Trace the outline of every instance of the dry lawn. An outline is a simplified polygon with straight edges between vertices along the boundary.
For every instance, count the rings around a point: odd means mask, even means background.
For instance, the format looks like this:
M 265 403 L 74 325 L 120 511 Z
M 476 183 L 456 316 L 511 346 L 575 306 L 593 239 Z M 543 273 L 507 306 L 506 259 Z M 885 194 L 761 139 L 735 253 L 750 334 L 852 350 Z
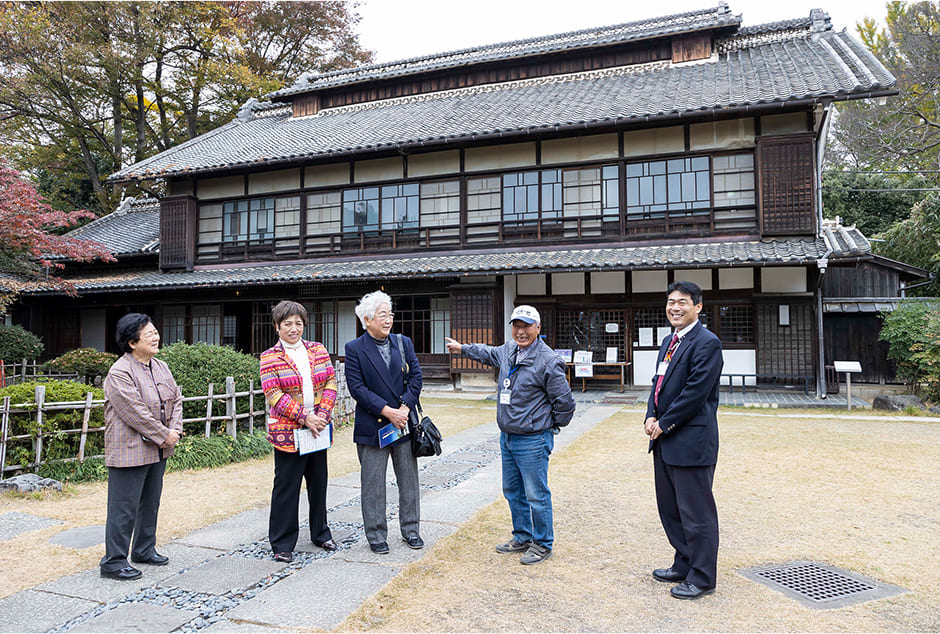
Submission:
M 517 556 L 496 554 L 493 545 L 510 537 L 509 512 L 504 500 L 486 507 L 448 539 L 439 542 L 422 560 L 411 565 L 337 628 L 341 631 L 846 631 L 940 631 L 940 574 L 935 563 L 940 542 L 940 474 L 940 423 L 789 418 L 786 412 L 721 412 L 722 445 L 715 485 L 721 525 L 718 592 L 695 602 L 680 602 L 668 596 L 670 585 L 654 581 L 649 570 L 671 564 L 671 552 L 662 531 L 655 507 L 651 462 L 640 426 L 642 410 L 621 410 L 551 460 L 551 480 L 555 509 L 555 557 L 534 568 L 519 565 Z M 834 610 L 812 610 L 735 572 L 743 567 L 794 560 L 825 561 L 911 590 L 909 594 Z
M 50 537 L 61 531 L 84 526 L 103 525 L 106 519 L 107 483 L 67 485 L 63 493 L 48 492 L 26 496 L 8 493 L 0 494 L 0 515 L 12 511 L 62 520 L 62 524 L 26 533 L 10 540 L 0 541 L 0 598 L 47 581 L 96 566 L 104 552 L 103 544 L 80 550 L 47 543 Z M 158 545 L 246 510 L 269 504 L 273 475 L 273 457 L 264 458 L 215 469 L 190 470 L 165 474 L 158 531 Z M 435 399 L 426 397 L 423 401 L 425 412 L 432 416 L 445 437 L 495 418 L 495 405 L 489 402 L 460 399 Z M 331 479 L 358 470 L 358 461 L 352 437 L 352 426 L 337 431 L 329 459 Z

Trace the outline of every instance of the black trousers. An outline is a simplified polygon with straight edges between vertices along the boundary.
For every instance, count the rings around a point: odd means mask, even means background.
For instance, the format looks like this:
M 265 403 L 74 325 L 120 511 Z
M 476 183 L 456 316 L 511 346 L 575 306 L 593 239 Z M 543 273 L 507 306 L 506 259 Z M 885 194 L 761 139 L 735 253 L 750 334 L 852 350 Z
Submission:
M 136 467 L 108 467 L 108 496 L 105 541 L 106 552 L 99 565 L 101 570 L 112 572 L 128 567 L 128 554 L 133 534 L 132 559 L 138 560 L 149 559 L 155 552 L 157 520 L 162 490 L 166 459 L 162 459 L 158 462 Z
M 285 452 L 275 449 L 275 475 L 271 501 L 271 508 L 269 520 L 269 539 L 273 552 L 291 552 L 297 544 L 299 531 L 298 510 L 300 488 L 302 478 L 306 480 L 307 494 L 309 505 L 309 523 L 311 538 L 314 544 L 319 545 L 333 538 L 327 522 L 326 495 L 328 481 L 327 450 L 318 451 L 303 455 Z
M 663 464 L 658 442 L 654 446 L 654 464 L 655 486 L 659 515 L 669 542 L 675 550 L 673 569 L 686 574 L 686 581 L 705 589 L 713 588 L 716 584 L 719 535 L 717 511 L 712 491 L 715 465 L 696 467 L 680 467 Z

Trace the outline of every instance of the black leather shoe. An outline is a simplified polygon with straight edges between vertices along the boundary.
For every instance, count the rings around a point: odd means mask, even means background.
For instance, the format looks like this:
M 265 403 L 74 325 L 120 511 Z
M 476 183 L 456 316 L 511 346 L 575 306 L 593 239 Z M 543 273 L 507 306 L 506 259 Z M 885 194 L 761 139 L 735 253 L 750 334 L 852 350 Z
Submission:
M 416 550 L 424 548 L 425 544 L 420 536 L 414 536 L 406 538 L 403 537 L 403 541 L 411 548 Z
M 370 543 L 370 548 L 374 553 L 381 554 L 389 554 L 389 547 L 386 541 L 381 543 L 373 544 Z
M 678 572 L 672 568 L 666 569 L 656 569 L 652 571 L 652 576 L 659 581 L 676 583 L 684 580 L 687 575 Z
M 687 581 L 683 581 L 683 582 L 671 589 L 672 596 L 678 599 L 685 599 L 694 600 L 706 595 L 714 593 L 715 589 L 711 588 L 707 589 L 701 588 Z
M 274 554 L 274 560 L 280 562 L 287 563 L 291 563 L 294 557 L 292 552 L 285 551 L 283 552 L 279 552 Z
M 158 566 L 167 565 L 169 559 L 168 557 L 155 552 L 153 555 L 146 559 L 132 559 L 136 563 L 141 563 L 145 564 Z
M 319 543 L 314 542 L 315 545 L 323 549 L 324 551 L 331 552 L 338 550 L 338 547 L 336 543 L 332 538 L 324 542 Z
M 140 570 L 130 566 L 117 570 L 112 571 L 100 570 L 100 575 L 101 577 L 124 581 L 129 580 L 133 580 L 141 577 L 142 573 Z

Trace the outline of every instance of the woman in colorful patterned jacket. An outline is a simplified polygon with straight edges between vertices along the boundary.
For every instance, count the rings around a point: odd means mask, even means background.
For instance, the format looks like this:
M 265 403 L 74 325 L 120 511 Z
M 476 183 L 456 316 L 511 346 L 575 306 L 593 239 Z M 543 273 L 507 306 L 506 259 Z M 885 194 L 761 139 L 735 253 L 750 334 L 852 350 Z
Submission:
M 309 524 L 312 543 L 327 551 L 335 551 L 337 547 L 327 523 L 326 496 L 328 477 L 326 449 L 300 454 L 295 443 L 295 430 L 310 429 L 314 436 L 332 432 L 329 427 L 331 414 L 336 398 L 335 372 L 328 353 L 322 344 L 303 340 L 302 335 L 307 322 L 307 311 L 300 303 L 283 301 L 273 308 L 272 319 L 280 341 L 262 354 L 260 361 L 261 381 L 269 411 L 266 436 L 275 448 L 275 472 L 269 521 L 269 539 L 276 561 L 291 562 L 299 531 L 298 508 L 301 479 L 305 477 L 309 504 Z

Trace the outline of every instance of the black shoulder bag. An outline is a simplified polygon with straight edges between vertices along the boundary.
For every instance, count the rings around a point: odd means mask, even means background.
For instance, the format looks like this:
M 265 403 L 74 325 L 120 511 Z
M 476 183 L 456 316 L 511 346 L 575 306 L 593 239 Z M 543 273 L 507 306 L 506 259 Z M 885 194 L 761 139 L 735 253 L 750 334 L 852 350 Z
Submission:
M 441 454 L 441 441 L 442 437 L 437 427 L 428 416 L 424 416 L 419 402 L 415 402 L 415 407 L 409 412 L 409 422 L 412 452 L 415 457 L 427 457 Z M 402 369 L 406 392 L 409 379 L 409 369 L 405 359 L 402 341 L 402 335 L 398 335 L 397 340 L 402 363 Z

